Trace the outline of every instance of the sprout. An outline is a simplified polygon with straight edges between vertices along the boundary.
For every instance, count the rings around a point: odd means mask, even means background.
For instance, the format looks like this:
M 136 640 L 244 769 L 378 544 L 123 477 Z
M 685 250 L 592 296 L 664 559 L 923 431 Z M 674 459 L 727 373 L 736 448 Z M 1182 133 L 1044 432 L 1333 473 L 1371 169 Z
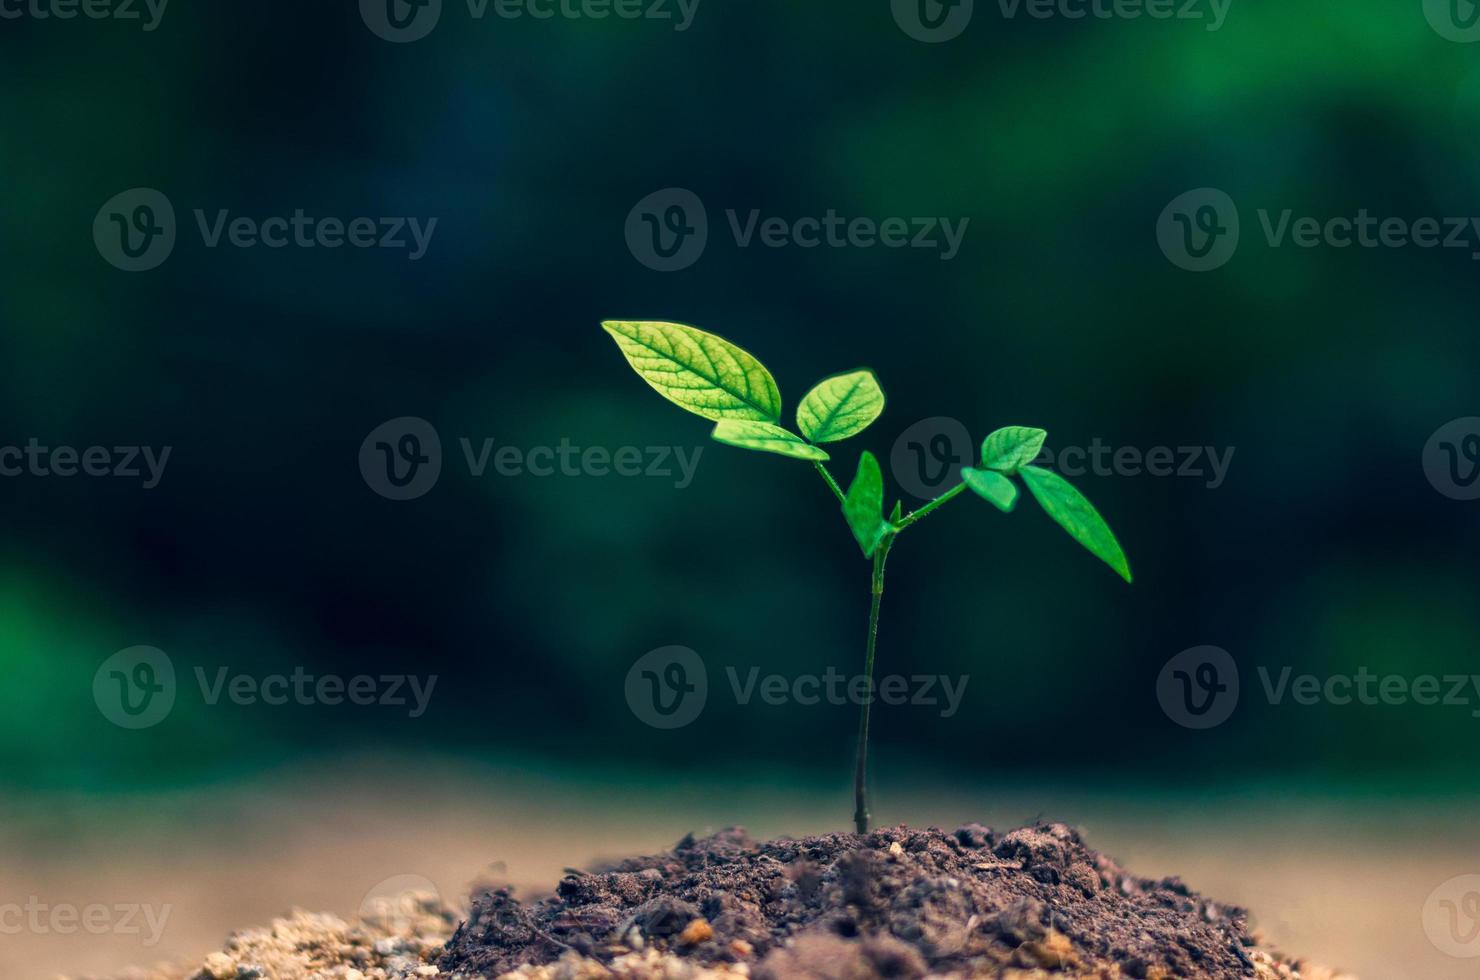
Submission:
M 715 422 L 712 438 L 728 445 L 811 462 L 831 490 L 864 557 L 872 562 L 871 597 L 864 669 L 871 691 L 886 559 L 898 535 L 968 488 L 1006 514 L 1014 510 L 1019 498 L 1018 477 L 1048 515 L 1082 545 L 1130 582 L 1132 577 L 1125 555 L 1105 521 L 1087 499 L 1058 474 L 1034 465 L 1047 437 L 1043 429 L 1017 426 L 995 430 L 983 442 L 979 466 L 962 470 L 962 481 L 906 516 L 898 502 L 886 518 L 882 472 L 873 453 L 862 451 L 853 479 L 845 493 L 825 465 L 831 455 L 821 447 L 860 434 L 882 414 L 886 396 L 872 371 L 862 368 L 823 379 L 804 396 L 796 412 L 797 435 L 781 425 L 782 399 L 773 376 L 753 355 L 724 339 L 691 326 L 662 321 L 609 321 L 602 323 L 638 375 L 664 397 L 685 410 Z M 854 821 L 858 834 L 867 832 L 870 820 L 867 791 L 867 758 L 870 697 L 863 699 L 856 752 Z

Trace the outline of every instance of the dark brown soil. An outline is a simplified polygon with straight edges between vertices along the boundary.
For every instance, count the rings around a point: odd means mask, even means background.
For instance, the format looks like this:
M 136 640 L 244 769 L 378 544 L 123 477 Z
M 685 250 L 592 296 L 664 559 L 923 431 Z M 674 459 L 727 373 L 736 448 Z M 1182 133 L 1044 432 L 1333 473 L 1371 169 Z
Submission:
M 974 824 L 949 832 L 900 828 L 756 844 L 739 828 L 701 839 L 686 837 L 669 853 L 629 860 L 597 873 L 571 872 L 560 882 L 556 896 L 526 907 L 503 888 L 475 896 L 469 919 L 457 929 L 438 964 L 445 971 L 495 976 L 526 963 L 547 964 L 571 949 L 606 963 L 625 952 L 654 946 L 702 963 L 749 962 L 756 980 L 907 978 L 946 972 L 993 976 L 1010 969 L 1147 978 L 1195 977 L 1222 980 L 1255 976 L 1245 912 L 1197 896 L 1176 878 L 1153 881 L 1131 876 L 1110 859 L 1086 848 L 1075 830 L 1054 823 L 998 833 Z

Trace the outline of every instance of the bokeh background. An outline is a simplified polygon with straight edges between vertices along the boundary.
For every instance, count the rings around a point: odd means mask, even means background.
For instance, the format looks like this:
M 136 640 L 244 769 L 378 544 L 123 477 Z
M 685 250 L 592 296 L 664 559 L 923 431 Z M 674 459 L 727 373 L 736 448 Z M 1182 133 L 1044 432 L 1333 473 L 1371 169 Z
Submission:
M 1254 909 L 1280 942 L 1371 976 L 1467 976 L 1424 939 L 1424 898 L 1449 876 L 1479 871 L 1473 822 L 1479 706 L 1270 706 L 1253 672 L 1473 674 L 1480 645 L 1477 503 L 1448 497 L 1426 476 L 1422 453 L 1437 428 L 1477 412 L 1476 249 L 1270 248 L 1256 212 L 1413 218 L 1480 215 L 1480 50 L 1442 37 L 1416 0 L 1323 5 L 1233 0 L 1226 22 L 1008 17 L 988 2 L 954 41 L 922 44 L 900 28 L 888 4 L 705 0 L 684 32 L 667 20 L 474 18 L 451 0 L 429 37 L 402 45 L 376 37 L 354 4 L 169 5 L 156 31 L 116 20 L 1 20 L 0 444 L 172 446 L 158 487 L 118 478 L 0 477 L 0 813 L 0 900 L 177 902 L 173 927 L 153 950 L 110 936 L 0 935 L 0 973 L 24 978 L 204 954 L 228 929 L 314 902 L 348 913 L 368 886 L 394 873 L 426 873 L 453 895 L 492 860 L 533 889 L 553 884 L 560 867 L 733 822 L 776 834 L 846 826 L 855 708 L 736 705 L 722 668 L 798 675 L 860 664 L 869 574 L 826 489 L 805 464 L 709 444 L 707 424 L 662 402 L 628 368 L 598 323 L 605 317 L 682 320 L 731 337 L 771 367 L 790 409 L 819 377 L 865 364 L 878 371 L 890 399 L 883 419 L 834 455 L 840 480 L 866 447 L 885 459 L 910 425 L 938 415 L 960 421 L 976 440 L 1003 423 L 1042 425 L 1055 446 L 1232 448 L 1226 480 L 1092 474 L 1076 480 L 1119 533 L 1138 579 L 1127 587 L 1027 504 L 1010 517 L 965 497 L 912 531 L 893 552 L 880 641 L 880 672 L 970 675 L 961 712 L 906 705 L 874 714 L 878 820 L 1067 819 L 1104 832 L 1092 842 Z M 438 218 L 423 259 L 399 250 L 204 247 L 191 211 Z M 249 673 L 438 675 L 430 709 L 207 704 L 194 686 L 194 668 Z M 917 249 L 736 247 L 726 210 L 746 215 L 970 218 L 959 255 Z M 704 447 L 692 484 L 652 478 L 470 475 L 458 439 L 501 446 Z M 1205 643 L 1228 649 L 1242 670 L 1244 696 L 1226 724 L 1201 732 L 1178 726 L 1157 703 L 1156 676 L 1173 654 Z M 102 260 L 90 229 L 103 202 L 132 187 L 159 188 L 179 213 L 179 243 L 160 268 L 129 275 Z M 168 652 L 182 680 L 169 718 L 142 732 L 114 727 L 93 700 L 93 674 L 113 652 L 144 643 Z M 678 643 L 710 665 L 711 697 L 701 717 L 676 733 L 646 726 L 627 705 L 624 679 L 639 655 Z M 1207 186 L 1239 203 L 1243 240 L 1224 268 L 1190 274 L 1162 255 L 1154 226 L 1169 200 Z M 393 502 L 366 485 L 357 456 L 370 430 L 398 416 L 424 417 L 442 436 L 444 471 L 424 497 Z M 654 272 L 630 251 L 624 226 L 639 200 L 671 186 L 694 191 L 709 210 L 709 248 L 686 270 Z

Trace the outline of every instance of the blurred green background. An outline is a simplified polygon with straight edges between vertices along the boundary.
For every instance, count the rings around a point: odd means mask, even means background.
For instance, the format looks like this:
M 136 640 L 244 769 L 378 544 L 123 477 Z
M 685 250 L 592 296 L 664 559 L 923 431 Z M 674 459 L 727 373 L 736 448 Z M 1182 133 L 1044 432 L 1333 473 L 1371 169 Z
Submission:
M 1471 48 L 1440 38 L 1416 1 L 1318 5 L 1236 0 L 1218 32 L 1199 21 L 1004 18 L 992 2 L 949 44 L 919 44 L 898 27 L 888 5 L 704 1 L 686 32 L 652 20 L 476 19 L 450 0 L 436 31 L 414 44 L 388 44 L 369 31 L 354 4 L 170 5 L 157 31 L 107 20 L 1 22 L 0 203 L 1 444 L 173 446 L 158 488 L 118 479 L 0 478 L 7 529 L 0 547 L 0 774 L 6 787 L 94 792 L 207 783 L 343 750 L 445 753 L 611 772 L 818 774 L 842 787 L 852 755 L 853 707 L 736 706 L 722 667 L 797 675 L 860 664 L 869 574 L 825 488 L 806 465 L 709 444 L 707 424 L 660 401 L 626 366 L 598 322 L 607 317 L 684 320 L 732 338 L 766 361 L 791 408 L 817 378 L 864 364 L 877 369 L 890 398 L 882 421 L 834 454 L 841 480 L 865 447 L 886 460 L 899 434 L 928 416 L 958 418 L 976 440 L 1003 423 L 1043 425 L 1053 446 L 1234 447 L 1227 480 L 1088 475 L 1076 481 L 1116 528 L 1138 577 L 1128 588 L 1028 505 L 1007 518 L 977 499 L 961 499 L 904 538 L 893 553 L 880 642 L 880 672 L 971 675 L 962 711 L 887 707 L 874 716 L 880 765 L 959 781 L 1114 781 L 1151 786 L 1267 780 L 1469 791 L 1477 774 L 1469 707 L 1268 706 L 1253 667 L 1328 673 L 1472 673 L 1480 643 L 1476 506 L 1435 492 L 1420 462 L 1431 433 L 1477 406 L 1479 268 L 1467 250 L 1268 248 L 1255 211 L 1414 217 L 1480 214 L 1480 73 Z M 249 215 L 415 215 L 439 219 L 425 259 L 378 249 L 205 249 L 193 208 Z M 431 710 L 203 705 L 193 667 L 250 672 L 438 674 Z M 970 218 L 961 253 L 949 262 L 930 250 L 735 247 L 724 213 Z M 468 475 L 458 438 L 504 446 L 703 446 L 692 485 L 650 478 Z M 1171 655 L 1204 643 L 1227 648 L 1243 668 L 1244 699 L 1228 724 L 1202 733 L 1176 726 L 1157 705 L 1155 677 Z M 146 732 L 115 729 L 92 702 L 92 675 L 112 652 L 142 643 L 168 651 L 183 681 L 175 711 Z M 134 186 L 163 190 L 179 213 L 180 243 L 160 269 L 128 275 L 101 261 L 89 229 L 104 201 Z M 1183 191 L 1217 186 L 1240 204 L 1244 241 L 1228 266 L 1199 276 L 1174 267 L 1157 248 L 1156 217 Z M 680 733 L 651 729 L 629 711 L 623 681 L 640 654 L 672 643 L 694 648 L 711 667 L 708 709 Z M 423 416 L 441 433 L 445 469 L 433 491 L 409 503 L 382 499 L 361 478 L 356 457 L 367 432 L 398 416 Z M 690 269 L 656 273 L 629 252 L 623 226 L 637 201 L 668 186 L 692 189 L 709 208 L 710 248 Z

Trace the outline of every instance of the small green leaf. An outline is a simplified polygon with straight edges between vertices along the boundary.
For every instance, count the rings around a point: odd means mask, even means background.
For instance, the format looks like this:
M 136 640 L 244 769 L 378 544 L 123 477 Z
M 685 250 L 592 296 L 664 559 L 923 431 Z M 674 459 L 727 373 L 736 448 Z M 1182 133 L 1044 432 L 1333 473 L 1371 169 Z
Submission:
M 830 458 L 825 451 L 810 445 L 791 432 L 771 423 L 752 420 L 728 419 L 717 422 L 711 437 L 722 443 L 740 448 L 772 453 L 793 458 L 814 461 L 825 461 Z
M 982 446 L 982 467 L 1012 475 L 1021 467 L 1033 463 L 1041 453 L 1047 434 L 1044 430 L 1028 427 L 1012 426 L 996 430 L 985 439 Z
M 712 420 L 741 419 L 778 422 L 783 404 L 777 386 L 770 372 L 752 355 L 722 338 L 687 325 L 656 321 L 605 321 L 601 326 L 611 334 L 633 369 L 660 394 L 683 409 Z
M 891 524 L 897 524 L 902 518 L 902 501 L 897 500 L 889 519 Z
M 865 557 L 872 557 L 883 537 L 893 529 L 882 517 L 883 500 L 882 473 L 877 459 L 869 452 L 865 451 L 860 458 L 857 472 L 847 491 L 843 505 L 843 510 L 848 523 Z
M 1015 484 L 997 471 L 964 468 L 962 472 L 963 482 L 973 491 L 996 506 L 1005 513 L 1010 513 L 1015 507 L 1020 493 Z
M 1020 473 L 1028 488 L 1046 512 L 1072 536 L 1091 552 L 1108 564 L 1128 582 L 1133 581 L 1127 560 L 1112 531 L 1090 502 L 1076 489 L 1056 473 L 1034 466 L 1022 466 Z
M 867 369 L 826 378 L 805 395 L 797 410 L 797 424 L 804 435 L 813 442 L 822 443 L 838 441 L 858 434 L 875 421 L 883 411 L 885 400 L 884 394 L 873 373 Z

